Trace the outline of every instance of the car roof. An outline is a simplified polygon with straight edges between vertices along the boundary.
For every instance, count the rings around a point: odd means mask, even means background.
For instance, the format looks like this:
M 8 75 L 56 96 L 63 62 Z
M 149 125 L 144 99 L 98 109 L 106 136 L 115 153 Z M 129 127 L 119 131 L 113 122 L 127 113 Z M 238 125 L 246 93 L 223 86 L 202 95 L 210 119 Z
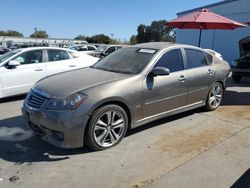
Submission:
M 130 47 L 132 45 L 120 44 L 109 44 L 105 46 L 110 47 L 116 46 L 115 47 L 117 46 L 118 47 Z
M 146 43 L 143 43 L 135 45 L 134 46 L 134 47 L 143 48 L 150 48 L 160 50 L 170 47 L 181 47 L 190 48 L 194 48 L 202 50 L 203 49 L 194 46 L 181 44 L 176 43 L 172 42 L 150 42 Z
M 63 50 L 69 50 L 69 49 L 57 47 L 28 47 L 26 48 L 22 48 L 16 49 L 21 51 L 23 51 L 21 52 L 32 50 L 39 50 L 48 49 Z

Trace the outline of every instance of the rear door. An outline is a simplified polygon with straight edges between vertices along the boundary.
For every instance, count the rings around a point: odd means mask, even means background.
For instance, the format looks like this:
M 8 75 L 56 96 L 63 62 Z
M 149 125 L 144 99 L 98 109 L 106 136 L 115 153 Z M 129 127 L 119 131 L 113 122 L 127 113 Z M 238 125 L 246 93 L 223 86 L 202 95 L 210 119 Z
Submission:
M 186 105 L 187 95 L 187 73 L 185 69 L 184 70 L 184 65 L 182 53 L 180 49 L 175 49 L 168 51 L 160 57 L 160 58 L 157 62 L 154 67 L 164 67 L 170 69 L 170 74 L 165 76 L 158 76 L 154 77 L 150 74 L 146 77 L 143 83 L 143 114 L 145 118 L 173 110 Z
M 33 51 L 24 52 L 19 55 L 13 59 L 11 60 L 15 60 L 19 62 L 20 62 L 20 66 L 13 67 L 9 67 L 8 64 L 4 67 L 0 67 L 0 76 L 2 84 L 4 94 L 7 95 L 14 95 L 28 92 L 29 90 L 37 81 L 46 76 L 46 73 L 45 64 L 43 64 L 43 50 L 31 50 Z
M 63 72 L 79 68 L 79 64 L 75 59 L 71 58 L 70 54 L 67 51 L 63 50 L 53 49 L 49 49 L 45 51 L 47 52 L 46 57 L 46 65 L 47 75 L 55 74 L 61 72 Z
M 207 96 L 209 90 L 214 81 L 214 70 L 213 66 L 206 56 L 206 53 L 202 51 L 194 49 L 185 49 L 186 58 L 186 65 L 187 73 L 189 78 L 188 81 L 188 104 L 191 104 L 201 102 L 205 100 Z

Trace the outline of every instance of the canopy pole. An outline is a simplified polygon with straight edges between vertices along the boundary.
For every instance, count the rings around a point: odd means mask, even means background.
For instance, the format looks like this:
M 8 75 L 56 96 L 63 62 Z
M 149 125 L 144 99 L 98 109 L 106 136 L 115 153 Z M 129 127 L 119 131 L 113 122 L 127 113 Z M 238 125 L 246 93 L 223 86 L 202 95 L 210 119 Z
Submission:
M 202 46 L 201 45 L 201 40 L 202 28 L 200 28 L 199 37 L 199 42 L 198 47 Z

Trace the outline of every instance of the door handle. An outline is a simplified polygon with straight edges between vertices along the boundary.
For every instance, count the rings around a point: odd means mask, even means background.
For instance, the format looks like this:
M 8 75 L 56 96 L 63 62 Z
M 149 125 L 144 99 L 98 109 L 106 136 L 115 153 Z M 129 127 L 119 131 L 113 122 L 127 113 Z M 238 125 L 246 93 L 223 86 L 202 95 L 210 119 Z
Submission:
M 40 68 L 36 68 L 35 71 L 42 71 L 44 70 Z
M 69 67 L 76 67 L 76 65 L 69 65 Z
M 210 69 L 208 69 L 208 74 L 211 76 L 214 74 L 214 73 L 215 72 Z
M 184 75 L 182 75 L 179 77 L 179 81 L 184 82 L 186 79 Z

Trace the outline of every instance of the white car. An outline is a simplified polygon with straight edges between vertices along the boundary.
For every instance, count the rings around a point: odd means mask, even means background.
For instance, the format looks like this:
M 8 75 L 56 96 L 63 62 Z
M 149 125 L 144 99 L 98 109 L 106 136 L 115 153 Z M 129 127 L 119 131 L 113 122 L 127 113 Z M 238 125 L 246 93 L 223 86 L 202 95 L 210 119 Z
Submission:
M 69 49 L 77 51 L 80 53 L 86 54 L 90 54 L 96 50 L 98 49 L 93 45 L 72 45 L 74 46 L 70 46 Z
M 90 66 L 97 62 L 100 59 L 85 54 L 81 54 L 75 51 L 67 49 L 50 47 L 34 47 L 32 48 L 28 48 L 13 50 L 4 54 L 5 55 L 0 56 L 0 98 L 22 94 L 27 93 L 32 86 L 40 79 L 53 74 L 81 68 Z

